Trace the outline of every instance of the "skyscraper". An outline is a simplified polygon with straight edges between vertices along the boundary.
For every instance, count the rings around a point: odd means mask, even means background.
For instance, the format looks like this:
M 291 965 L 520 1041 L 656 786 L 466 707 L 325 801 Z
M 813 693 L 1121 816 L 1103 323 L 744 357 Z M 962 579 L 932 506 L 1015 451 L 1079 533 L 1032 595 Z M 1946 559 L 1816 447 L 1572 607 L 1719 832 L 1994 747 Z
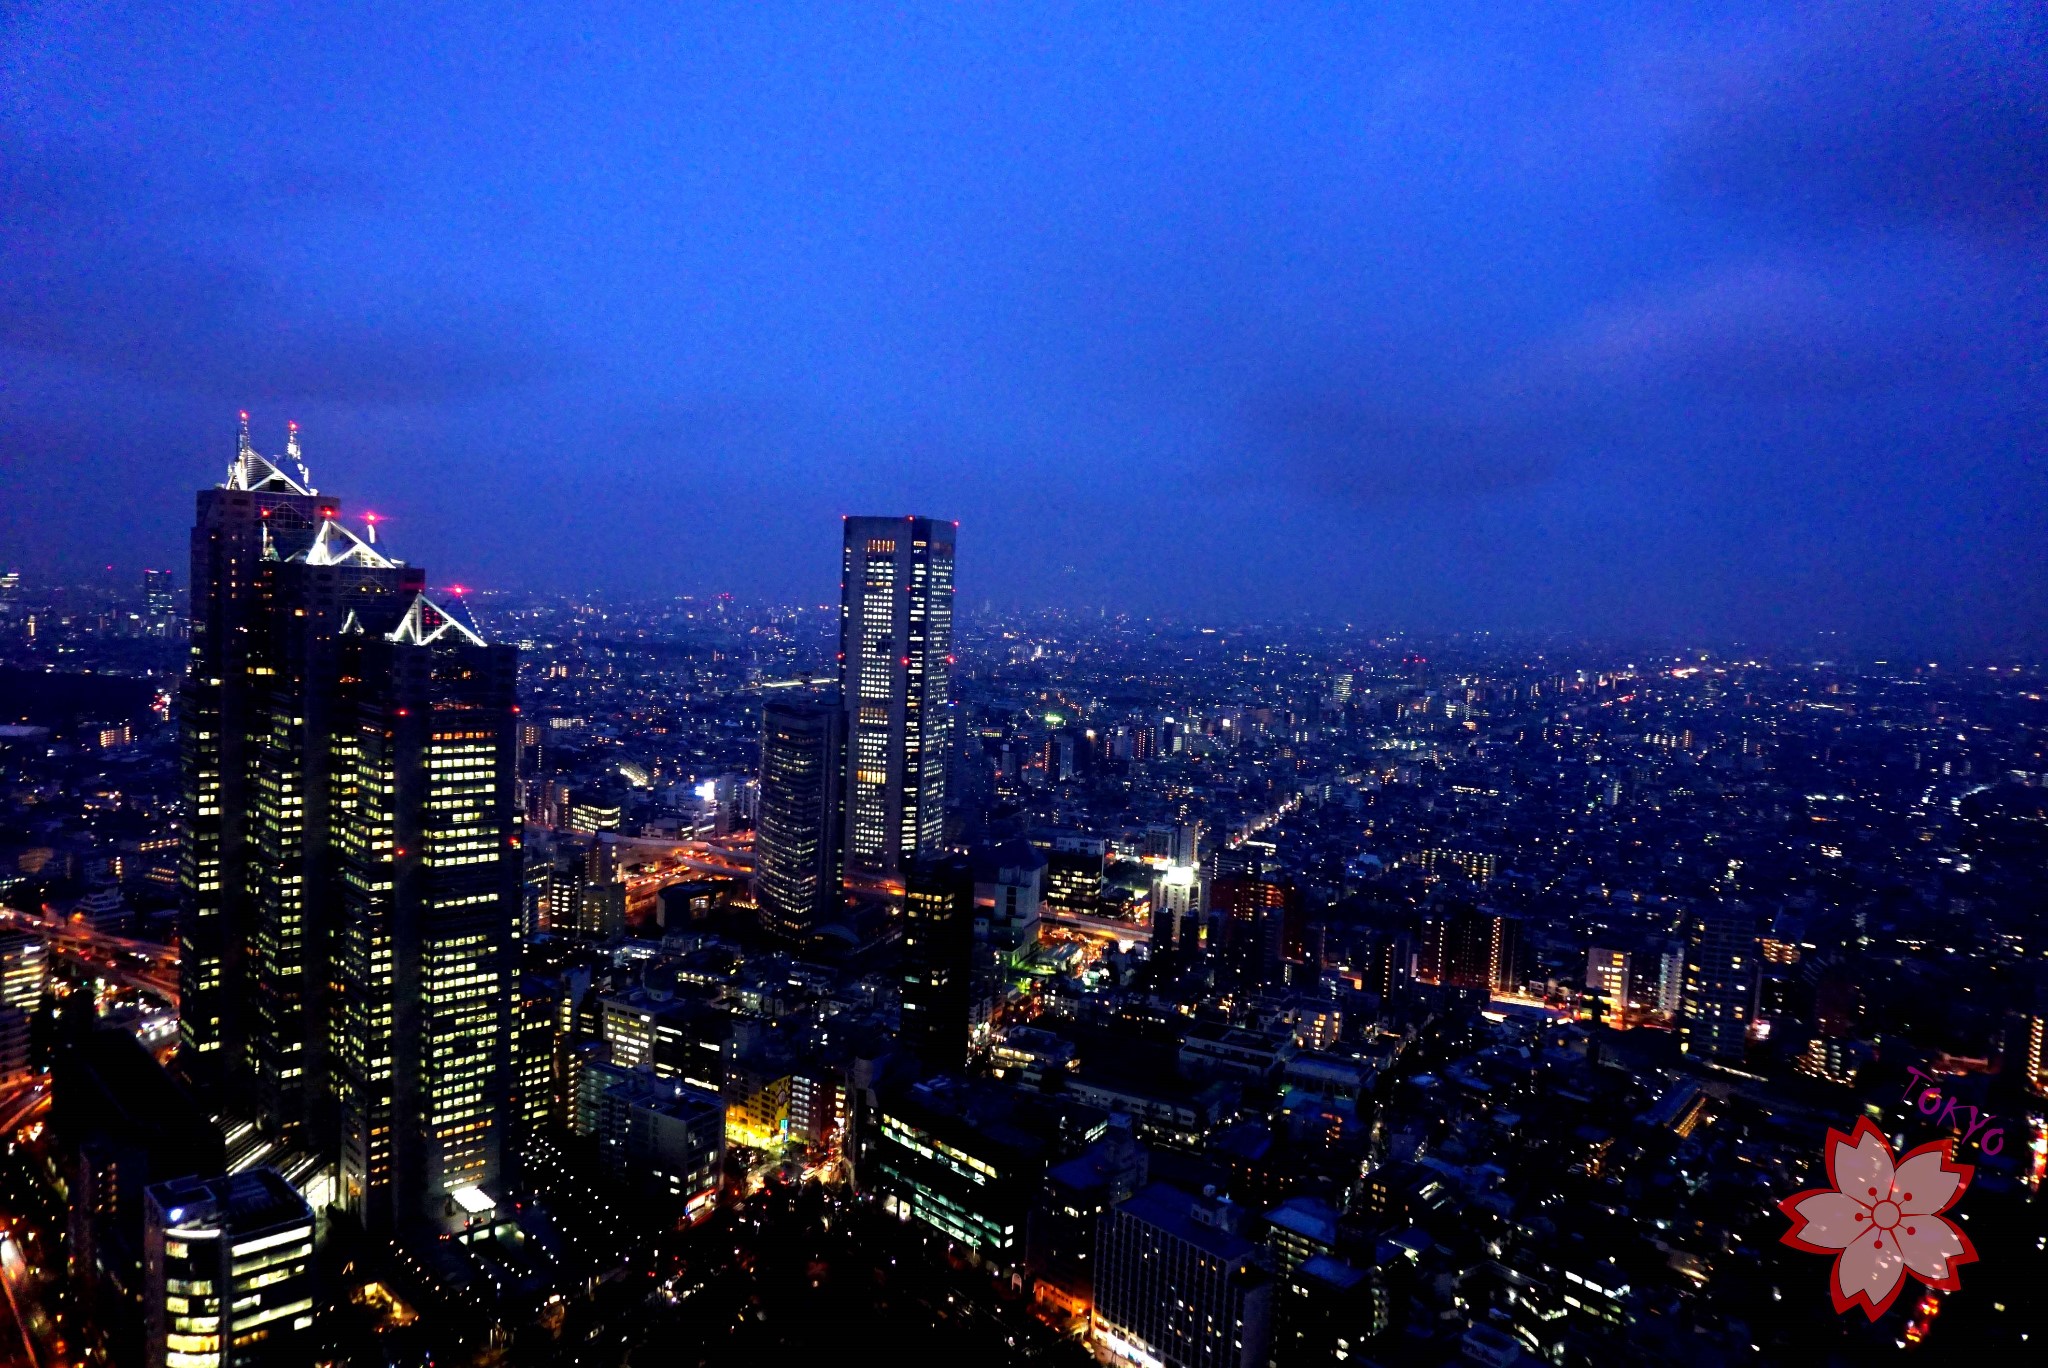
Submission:
M 844 520 L 840 652 L 841 698 L 846 711 L 845 867 L 850 876 L 892 881 L 917 856 L 937 849 L 943 833 L 956 524 L 913 516 L 904 518 L 850 517 Z
M 840 901 L 842 857 L 841 818 L 843 796 L 844 712 L 839 700 L 779 699 L 768 702 L 764 710 L 760 778 L 760 805 L 756 843 L 755 891 L 763 927 L 786 940 L 800 941 L 837 910 Z
M 911 867 L 906 888 L 899 1043 L 932 1071 L 960 1070 L 966 1065 L 971 1027 L 971 977 L 974 948 L 975 862 L 963 855 L 921 860 Z
M 387 1230 L 423 1222 L 451 1231 L 488 1217 L 503 1167 L 510 1094 L 510 1009 L 515 991 L 522 860 L 516 785 L 516 650 L 488 643 L 456 600 L 418 593 L 379 614 L 351 614 L 343 628 L 333 804 L 342 898 L 335 957 L 333 1084 L 339 1111 L 341 1188 L 344 1205 L 370 1228 Z
M 243 413 L 238 450 L 221 486 L 199 492 L 191 542 L 190 653 L 179 705 L 184 834 L 180 867 L 180 1070 L 209 1095 L 245 1073 L 249 886 L 247 854 L 255 759 L 252 741 L 267 684 L 260 627 L 265 563 L 306 549 L 323 521 L 339 516 L 339 502 L 319 497 L 299 456 L 295 428 L 285 459 L 294 469 L 255 452 Z
M 187 827 L 181 916 L 182 1066 L 217 1110 L 251 1116 L 277 1140 L 340 1156 L 346 1206 L 372 1228 L 469 1225 L 493 1206 L 483 1187 L 499 1178 L 510 1088 L 509 1041 L 523 861 L 517 799 L 516 651 L 488 644 L 457 599 L 427 595 L 424 575 L 338 524 L 339 503 L 313 492 L 293 427 L 286 458 L 273 462 L 252 450 L 245 417 L 237 456 L 222 487 L 202 492 L 193 540 L 192 655 L 181 714 Z
M 260 682 L 247 739 L 253 771 L 247 820 L 249 1003 L 247 1061 L 254 1088 L 256 1118 L 267 1134 L 297 1140 L 319 1112 L 325 1074 L 325 994 L 329 938 L 339 914 L 340 893 L 333 853 L 330 801 L 340 630 L 352 615 L 391 614 L 400 597 L 424 586 L 424 572 L 393 560 L 328 517 L 303 548 L 265 560 L 259 568 L 259 611 L 252 625 Z

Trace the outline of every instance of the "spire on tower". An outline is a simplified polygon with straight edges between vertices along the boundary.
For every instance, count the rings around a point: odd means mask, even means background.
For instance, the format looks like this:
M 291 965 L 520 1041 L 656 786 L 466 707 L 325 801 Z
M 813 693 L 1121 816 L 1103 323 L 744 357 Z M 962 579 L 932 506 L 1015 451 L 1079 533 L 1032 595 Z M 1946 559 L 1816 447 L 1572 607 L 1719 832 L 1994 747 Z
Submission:
M 254 454 L 249 428 L 249 416 L 247 411 L 239 411 L 239 454 L 245 456 Z
M 294 464 L 299 476 L 299 484 L 310 491 L 312 487 L 309 470 L 303 458 L 299 440 L 299 425 L 294 421 L 288 421 L 288 430 L 287 454 Z

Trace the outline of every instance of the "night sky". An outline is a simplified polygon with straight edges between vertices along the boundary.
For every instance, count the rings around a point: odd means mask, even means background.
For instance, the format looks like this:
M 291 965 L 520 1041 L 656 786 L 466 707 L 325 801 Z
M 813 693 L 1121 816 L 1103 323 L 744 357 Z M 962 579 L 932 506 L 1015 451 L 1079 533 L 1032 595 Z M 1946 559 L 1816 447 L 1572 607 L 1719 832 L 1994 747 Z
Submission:
M 266 452 L 299 420 L 318 485 L 383 515 L 394 552 L 477 586 L 836 597 L 839 514 L 912 511 L 959 519 L 963 599 L 1243 618 L 1298 609 L 1397 629 L 1538 628 L 1800 643 L 1827 629 L 1870 649 L 2041 651 L 2048 630 L 2048 6 L 1554 4 L 983 6 L 617 4 L 548 19 L 505 4 L 193 7 L 16 4 L 0 16 L 0 561 L 36 574 L 181 562 L 194 489 L 221 478 L 244 407 Z

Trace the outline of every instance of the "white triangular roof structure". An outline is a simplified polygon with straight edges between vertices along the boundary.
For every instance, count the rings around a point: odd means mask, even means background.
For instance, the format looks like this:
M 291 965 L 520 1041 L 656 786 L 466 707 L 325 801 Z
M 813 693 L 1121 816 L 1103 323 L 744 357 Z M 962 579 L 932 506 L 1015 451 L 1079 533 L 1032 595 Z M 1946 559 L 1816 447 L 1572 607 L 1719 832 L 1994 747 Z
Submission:
M 293 557 L 313 566 L 353 565 L 364 568 L 389 569 L 400 563 L 386 557 L 373 546 L 336 521 L 326 518 L 318 529 L 312 542 L 305 551 Z
M 384 636 L 387 641 L 400 644 L 431 645 L 453 632 L 459 644 L 483 646 L 488 643 L 474 628 L 422 591 L 415 595 L 399 625 Z

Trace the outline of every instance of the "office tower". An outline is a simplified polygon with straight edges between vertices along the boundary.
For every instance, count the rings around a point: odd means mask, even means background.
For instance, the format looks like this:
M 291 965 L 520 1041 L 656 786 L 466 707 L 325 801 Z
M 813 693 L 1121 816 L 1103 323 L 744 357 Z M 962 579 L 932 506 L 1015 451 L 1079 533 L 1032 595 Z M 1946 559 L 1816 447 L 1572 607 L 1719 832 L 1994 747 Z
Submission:
M 1754 1012 L 1759 963 L 1759 920 L 1751 910 L 1739 904 L 1717 904 L 1699 909 L 1691 919 L 1685 960 L 1683 992 L 1679 1015 L 1680 1049 L 1691 1055 L 1709 1058 L 1742 1058 L 1749 1022 Z
M 1605 1021 L 1617 1027 L 1625 1027 L 1627 1023 L 1629 985 L 1631 972 L 1631 956 L 1628 951 L 1594 946 L 1588 952 L 1585 985 L 1589 992 L 1603 1001 L 1602 1011 Z
M 914 517 L 850 517 L 844 520 L 839 683 L 846 716 L 845 864 L 848 875 L 890 882 L 916 857 L 938 849 L 943 834 L 956 527 L 950 522 Z
M 799 942 L 838 913 L 841 900 L 841 821 L 845 715 L 839 700 L 771 700 L 764 708 L 754 886 L 762 926 L 790 942 Z
M 1100 912 L 1108 846 L 1104 839 L 1079 833 L 1042 831 L 1033 833 L 1028 840 L 1046 856 L 1043 902 L 1047 910 L 1059 914 L 1093 916 Z
M 381 615 L 355 615 L 343 633 L 342 686 L 337 702 L 335 822 L 343 898 L 336 946 L 333 1081 L 340 1121 L 340 1171 L 343 1205 L 371 1230 L 430 1224 L 454 1232 L 487 1218 L 501 1170 L 510 1094 L 511 1005 L 515 996 L 522 861 L 516 794 L 516 650 L 488 643 L 454 601 L 419 593 Z
M 963 856 L 922 859 L 910 868 L 906 888 L 899 1044 L 932 1071 L 959 1070 L 967 1064 L 970 1030 L 975 878 L 974 862 Z
M 152 620 L 166 620 L 175 616 L 176 606 L 174 579 L 172 572 L 166 569 L 145 569 L 143 573 L 143 594 L 146 614 Z
M 1227 1201 L 1192 1197 L 1164 1183 L 1153 1183 L 1110 1210 L 1099 1227 L 1094 1296 L 1097 1334 L 1115 1361 L 1172 1368 L 1252 1368 L 1266 1364 L 1271 1340 L 1272 1282 L 1258 1258 L 1258 1246 L 1240 1233 L 1236 1210 Z
M 331 785 L 341 630 L 354 617 L 389 615 L 402 596 L 424 587 L 424 572 L 397 561 L 327 517 L 306 545 L 285 555 L 274 553 L 260 564 L 252 653 L 261 682 L 246 742 L 253 765 L 246 851 L 250 896 L 247 920 L 248 979 L 247 1054 L 256 1118 L 267 1134 L 293 1142 L 303 1137 L 323 1107 L 329 938 L 339 916 L 340 890 L 332 843 Z
M 237 454 L 221 487 L 200 491 L 191 542 L 189 660 L 179 702 L 184 838 L 180 867 L 180 1072 L 210 1094 L 242 1075 L 246 1043 L 249 877 L 246 846 L 256 770 L 251 743 L 267 682 L 260 647 L 269 634 L 260 631 L 265 562 L 304 550 L 323 521 L 339 516 L 338 502 L 318 496 L 299 457 L 295 429 L 288 452 L 293 471 L 253 450 L 244 413 Z
M 148 1368 L 239 1368 L 243 1365 L 283 1365 L 308 1362 L 313 1354 L 304 1339 L 314 1320 L 313 1215 L 305 1200 L 275 1170 L 258 1168 L 218 1178 L 174 1180 L 150 1188 L 146 1194 L 145 1230 L 147 1353 Z
M 863 1182 L 881 1197 L 882 1209 L 968 1248 L 984 1268 L 997 1275 L 1022 1270 L 1033 1211 L 1043 1194 L 1049 1163 L 1063 1156 L 1066 1138 L 1082 1125 L 1102 1125 L 1101 1115 L 1065 1101 L 976 1079 L 940 1075 L 903 1088 L 890 1086 L 878 1090 Z

